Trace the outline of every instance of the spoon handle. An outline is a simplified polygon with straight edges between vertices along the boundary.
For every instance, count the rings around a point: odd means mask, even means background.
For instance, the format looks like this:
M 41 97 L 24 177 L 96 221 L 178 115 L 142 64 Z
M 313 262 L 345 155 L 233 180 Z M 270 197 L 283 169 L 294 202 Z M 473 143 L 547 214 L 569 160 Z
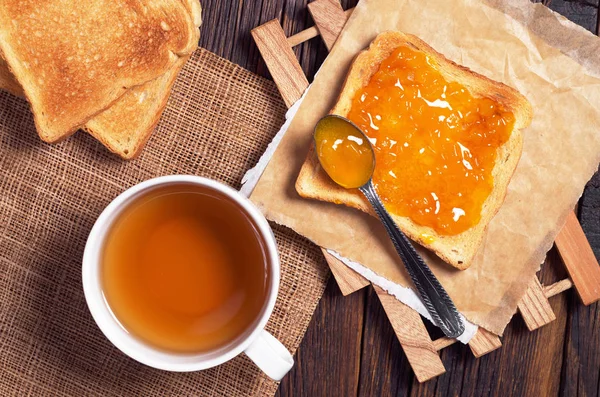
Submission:
M 431 315 L 434 321 L 442 330 L 447 337 L 456 338 L 464 332 L 465 327 L 453 302 L 442 286 L 408 239 L 395 223 L 385 208 L 376 192 L 371 180 L 359 189 L 369 201 L 385 227 L 394 245 L 421 297 L 425 306 Z

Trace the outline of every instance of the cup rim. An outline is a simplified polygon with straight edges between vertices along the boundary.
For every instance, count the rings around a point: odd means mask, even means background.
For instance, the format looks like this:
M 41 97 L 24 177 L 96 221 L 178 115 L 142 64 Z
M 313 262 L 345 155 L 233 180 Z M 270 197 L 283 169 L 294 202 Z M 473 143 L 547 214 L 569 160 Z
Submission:
M 82 280 L 85 299 L 91 314 L 99 328 L 111 343 L 126 355 L 143 364 L 159 369 L 178 372 L 186 372 L 207 369 L 225 363 L 241 353 L 257 338 L 264 329 L 273 311 L 278 293 L 280 278 L 280 263 L 274 234 L 266 219 L 254 204 L 246 197 L 233 188 L 212 179 L 191 175 L 169 175 L 150 179 L 135 185 L 118 195 L 102 212 L 92 227 L 85 246 L 82 265 Z M 258 318 L 245 334 L 237 338 L 232 345 L 227 345 L 211 352 L 195 354 L 186 354 L 170 353 L 153 347 L 139 340 L 128 332 L 121 325 L 110 309 L 102 292 L 100 276 L 100 252 L 108 231 L 117 215 L 137 196 L 143 192 L 157 186 L 177 183 L 189 183 L 209 188 L 225 195 L 241 206 L 256 226 L 264 244 L 270 271 L 268 297 Z M 215 356 L 202 358 L 206 355 Z

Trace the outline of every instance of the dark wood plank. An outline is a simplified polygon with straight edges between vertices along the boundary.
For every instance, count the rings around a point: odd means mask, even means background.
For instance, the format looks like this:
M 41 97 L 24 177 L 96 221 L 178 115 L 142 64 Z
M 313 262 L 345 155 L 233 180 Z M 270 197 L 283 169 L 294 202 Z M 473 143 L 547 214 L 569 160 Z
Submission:
M 569 312 L 565 337 L 565 348 L 562 366 L 560 396 L 600 396 L 600 302 L 586 307 L 581 305 L 573 292 L 569 297 Z M 582 227 L 595 254 L 596 258 L 600 258 L 600 215 L 600 172 L 596 174 L 588 184 L 579 205 L 579 217 Z M 594 18 L 590 15 L 594 14 L 593 8 L 579 5 L 575 6 L 570 5 L 577 11 L 573 13 L 552 7 L 575 22 L 596 33 L 600 34 L 600 14 L 596 8 Z M 587 16 L 582 17 L 583 11 Z
M 260 1 L 240 0 L 202 0 L 203 12 L 203 24 L 200 41 L 201 46 L 240 65 L 245 68 L 263 76 L 269 77 L 268 71 L 249 33 L 251 29 L 274 18 L 279 19 L 287 36 L 294 34 L 314 24 L 307 10 L 308 0 L 264 0 Z M 309 80 L 311 82 L 317 70 L 327 56 L 327 50 L 319 37 L 315 38 L 295 48 L 294 50 Z M 356 6 L 358 0 L 342 0 L 342 5 L 344 9 Z
M 256 2 L 254 7 L 249 6 L 248 2 L 237 2 L 242 5 L 238 15 L 238 20 L 236 24 L 235 37 L 236 43 L 231 54 L 231 60 L 249 69 L 262 76 L 267 76 L 268 72 L 265 65 L 255 44 L 250 35 L 250 31 L 254 28 L 273 19 L 281 19 L 282 9 L 284 1 L 280 1 Z
M 565 338 L 565 351 L 562 366 L 560 396 L 600 396 L 600 305 L 596 303 L 587 307 L 582 305 L 575 294 L 570 291 L 569 296 L 569 313 Z
M 359 396 L 405 396 L 409 394 L 414 374 L 380 302 L 372 286 L 354 293 L 362 293 L 368 290 L 362 351 Z
M 236 26 L 238 22 L 238 17 L 242 4 L 236 1 L 202 0 L 202 15 L 203 23 L 201 29 L 200 46 L 203 47 L 248 69 L 254 72 L 253 68 L 232 57 L 233 48 L 241 45 L 240 37 L 236 30 Z
M 596 258 L 600 258 L 600 217 L 598 214 L 600 207 L 600 173 L 596 173 L 592 180 L 588 183 L 579 206 L 579 216 L 582 227 L 595 254 Z
M 596 26 L 597 18 L 596 20 L 598 0 L 550 0 L 548 6 L 555 11 L 566 17 L 577 24 L 592 32 L 596 33 Z
M 565 338 L 565 352 L 561 377 L 561 387 L 560 392 L 561 396 L 600 396 L 600 304 L 598 303 L 585 307 L 580 304 L 575 294 L 570 294 L 569 313 Z M 600 174 L 596 174 L 587 187 L 579 207 L 581 224 L 595 252 L 597 258 L 600 258 L 600 217 L 598 213 L 600 209 Z
M 366 296 L 366 289 L 345 297 L 340 292 L 335 280 L 331 277 L 324 295 L 311 321 L 300 348 L 295 355 L 296 364 L 292 371 L 282 380 L 276 396 L 353 396 L 357 395 L 359 380 L 361 349 L 361 343 L 363 336 L 364 308 Z

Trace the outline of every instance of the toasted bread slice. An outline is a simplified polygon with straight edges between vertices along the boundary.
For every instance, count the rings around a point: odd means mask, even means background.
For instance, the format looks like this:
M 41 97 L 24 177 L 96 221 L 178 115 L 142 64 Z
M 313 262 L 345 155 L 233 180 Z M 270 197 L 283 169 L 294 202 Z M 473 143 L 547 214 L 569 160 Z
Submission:
M 160 118 L 169 98 L 170 92 L 179 72 L 190 56 L 182 57 L 181 59 L 163 75 L 142 85 L 132 88 L 108 108 L 88 121 L 83 128 L 110 150 L 125 159 L 131 159 L 137 156 L 150 136 Z M 10 71 L 5 61 L 0 56 L 0 88 L 18 96 L 24 96 L 22 89 Z M 201 24 L 201 6 L 197 0 L 182 0 L 193 18 L 195 27 L 199 28 Z
M 529 125 L 532 117 L 532 110 L 528 100 L 515 90 L 501 83 L 486 78 L 452 62 L 415 36 L 398 32 L 386 32 L 379 35 L 371 44 L 369 48 L 357 56 L 350 69 L 337 102 L 330 114 L 345 116 L 349 113 L 355 93 L 366 85 L 377 71 L 381 63 L 397 48 L 402 45 L 408 45 L 429 55 L 447 80 L 459 82 L 468 88 L 472 95 L 490 97 L 507 109 L 512 111 L 516 120 L 509 140 L 498 149 L 496 164 L 492 172 L 494 183 L 493 189 L 483 205 L 480 222 L 473 227 L 457 235 L 440 235 L 431 228 L 417 224 L 409 218 L 392 214 L 393 219 L 408 237 L 436 253 L 441 259 L 459 269 L 465 269 L 469 267 L 484 237 L 485 229 L 504 201 L 508 184 L 518 163 L 522 150 L 522 135 L 520 130 Z M 296 189 L 301 196 L 350 206 L 375 215 L 369 204 L 358 192 L 345 189 L 335 184 L 322 169 L 316 156 L 315 150 L 312 146 L 296 182 Z
M 135 87 L 131 89 L 110 107 L 88 121 L 83 128 L 110 150 L 125 159 L 132 159 L 139 155 L 159 120 L 168 101 L 172 87 L 179 73 L 190 56 L 184 56 L 177 61 L 165 74 L 140 86 Z M 198 0 L 182 0 L 184 5 L 192 17 L 194 24 L 199 35 L 199 28 L 202 22 L 201 13 L 201 6 Z
M 172 87 L 181 69 L 189 57 L 179 59 L 177 64 L 167 71 L 164 75 L 142 85 L 131 89 L 110 107 L 87 122 L 83 129 L 92 135 L 111 151 L 126 159 L 131 159 L 138 156 L 157 124 L 168 101 Z
M 173 85 L 181 69 L 189 57 L 182 58 L 163 75 L 142 85 L 132 88 L 108 108 L 91 119 L 82 128 L 100 141 L 107 149 L 125 159 L 132 159 L 139 155 L 159 120 L 166 105 Z M 9 70 L 6 64 L 0 57 L 0 88 L 18 96 L 24 96 L 22 89 Z
M 193 22 L 196 27 L 200 28 L 202 21 L 202 9 L 199 0 L 182 0 L 185 6 L 192 17 Z
M 48 142 L 56 142 L 68 136 L 123 95 L 129 88 L 137 86 L 161 76 L 183 56 L 189 55 L 197 46 L 199 33 L 190 10 L 191 0 L 180 1 L 172 0 L 133 1 L 115 0 L 91 0 L 83 3 L 72 0 L 33 1 L 7 0 L 0 9 L 0 51 L 23 90 L 32 107 L 38 131 L 42 139 Z

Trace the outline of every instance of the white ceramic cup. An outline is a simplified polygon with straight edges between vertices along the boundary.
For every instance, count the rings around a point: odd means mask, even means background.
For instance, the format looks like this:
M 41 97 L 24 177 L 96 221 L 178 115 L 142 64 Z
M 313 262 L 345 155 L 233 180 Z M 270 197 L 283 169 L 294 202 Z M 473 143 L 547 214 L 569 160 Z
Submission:
M 160 369 L 180 372 L 202 370 L 222 364 L 243 352 L 266 374 L 274 380 L 279 380 L 293 367 L 293 358 L 286 348 L 276 339 L 264 329 L 274 307 L 278 291 L 280 278 L 280 264 L 274 235 L 267 221 L 257 208 L 245 197 L 235 190 L 216 181 L 196 176 L 175 175 L 155 178 L 132 187 L 121 194 L 110 203 L 98 218 L 89 235 L 84 252 L 82 269 L 83 287 L 87 304 L 94 319 L 103 333 L 117 348 L 130 357 L 146 365 Z M 259 316 L 245 332 L 227 345 L 213 351 L 194 354 L 169 353 L 155 348 L 138 339 L 123 328 L 110 309 L 103 295 L 100 276 L 101 256 L 106 236 L 111 226 L 125 208 L 137 198 L 151 190 L 172 184 L 193 184 L 223 194 L 238 204 L 249 216 L 257 228 L 265 246 L 269 263 L 270 281 L 267 297 Z

